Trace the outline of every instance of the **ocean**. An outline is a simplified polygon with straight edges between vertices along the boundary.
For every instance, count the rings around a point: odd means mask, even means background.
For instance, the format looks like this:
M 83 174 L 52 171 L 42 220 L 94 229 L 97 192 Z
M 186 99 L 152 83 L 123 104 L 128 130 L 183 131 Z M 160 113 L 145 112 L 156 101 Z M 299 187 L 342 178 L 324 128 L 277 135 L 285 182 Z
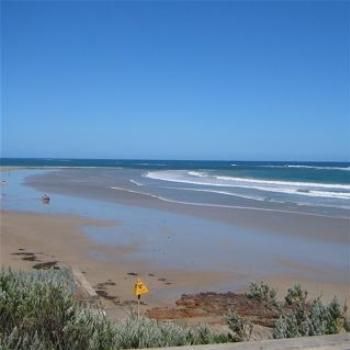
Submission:
M 75 180 L 76 184 L 84 178 L 89 178 L 91 182 L 104 187 L 108 185 L 111 191 L 115 190 L 149 196 L 164 201 L 188 204 L 213 206 L 236 207 L 239 199 L 239 204 L 245 206 L 265 206 L 275 208 L 279 205 L 286 205 L 290 207 L 312 207 L 350 209 L 350 162 L 280 162 L 224 161 L 146 160 L 76 159 L 34 159 L 2 158 L 0 162 L 1 166 L 14 166 L 65 169 L 64 176 L 61 180 Z

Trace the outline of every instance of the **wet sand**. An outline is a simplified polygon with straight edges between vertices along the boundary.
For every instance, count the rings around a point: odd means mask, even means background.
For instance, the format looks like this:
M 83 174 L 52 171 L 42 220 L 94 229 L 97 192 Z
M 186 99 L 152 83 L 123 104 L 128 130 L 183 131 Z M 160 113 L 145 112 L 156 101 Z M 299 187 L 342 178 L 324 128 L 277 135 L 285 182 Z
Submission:
M 112 225 L 117 223 L 90 220 L 85 218 L 63 215 L 49 215 L 26 213 L 7 212 L 1 211 L 1 250 L 0 258 L 1 266 L 5 268 L 10 267 L 17 270 L 30 270 L 38 263 L 57 262 L 57 266 L 66 265 L 79 268 L 84 274 L 95 290 L 107 293 L 106 298 L 101 298 L 107 311 L 113 317 L 119 317 L 126 314 L 135 301 L 132 291 L 136 277 L 141 277 L 151 289 L 151 293 L 144 298 L 143 308 L 166 305 L 171 305 L 183 290 L 199 291 L 211 289 L 210 287 L 227 279 L 235 279 L 234 274 L 212 272 L 208 271 L 197 272 L 155 269 L 142 263 L 127 262 L 122 258 L 136 248 L 132 246 L 119 248 L 115 246 L 99 245 L 85 236 L 79 228 L 83 225 L 90 225 L 102 227 Z M 98 253 L 110 259 L 101 259 Z M 175 287 L 176 291 L 172 293 L 167 292 Z
M 297 208 L 286 205 L 276 204 L 269 208 L 267 204 L 249 200 L 237 199 L 235 204 L 238 208 L 227 208 L 221 207 L 190 205 L 167 202 L 145 195 L 117 190 L 111 190 L 109 186 L 98 186 L 92 185 L 88 182 L 76 182 L 66 181 L 65 177 L 55 176 L 54 172 L 46 175 L 33 176 L 26 179 L 26 184 L 40 191 L 77 196 L 84 198 L 96 199 L 145 208 L 150 208 L 208 219 L 227 224 L 252 229 L 264 230 L 278 235 L 285 234 L 311 239 L 340 243 L 350 245 L 350 218 L 348 210 L 326 208 L 313 213 L 309 207 Z
M 198 271 L 180 271 L 145 265 L 144 263 L 133 263 L 124 259 L 135 247 L 121 247 L 100 245 L 86 237 L 80 230 L 82 225 L 105 226 L 118 225 L 118 223 L 98 221 L 85 218 L 63 215 L 48 215 L 27 213 L 1 212 L 1 266 L 24 270 L 31 270 L 35 264 L 51 262 L 57 262 L 58 266 L 62 264 L 77 267 L 83 272 L 88 280 L 101 296 L 101 300 L 109 315 L 113 318 L 123 317 L 135 301 L 132 289 L 136 276 L 142 277 L 151 289 L 151 293 L 144 297 L 143 311 L 154 306 L 171 306 L 180 296 L 184 291 L 192 293 L 215 290 L 215 286 L 228 280 L 239 285 L 248 277 L 230 272 Z M 342 302 L 349 301 L 349 283 L 334 283 L 316 282 L 296 275 L 284 276 L 271 276 L 268 280 L 283 295 L 288 287 L 298 281 L 309 290 L 311 296 L 321 295 L 326 302 L 337 295 Z M 100 253 L 111 258 L 106 260 L 100 258 L 91 252 Z

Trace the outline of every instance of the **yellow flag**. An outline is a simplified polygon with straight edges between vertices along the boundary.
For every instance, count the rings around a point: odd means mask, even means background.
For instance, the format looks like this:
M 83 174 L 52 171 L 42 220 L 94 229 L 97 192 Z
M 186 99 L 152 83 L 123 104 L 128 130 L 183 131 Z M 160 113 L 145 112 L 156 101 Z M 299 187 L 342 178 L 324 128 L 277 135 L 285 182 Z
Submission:
M 143 283 L 141 279 L 137 279 L 134 285 L 134 293 L 137 297 L 138 296 L 145 294 L 149 292 L 149 290 L 145 284 Z

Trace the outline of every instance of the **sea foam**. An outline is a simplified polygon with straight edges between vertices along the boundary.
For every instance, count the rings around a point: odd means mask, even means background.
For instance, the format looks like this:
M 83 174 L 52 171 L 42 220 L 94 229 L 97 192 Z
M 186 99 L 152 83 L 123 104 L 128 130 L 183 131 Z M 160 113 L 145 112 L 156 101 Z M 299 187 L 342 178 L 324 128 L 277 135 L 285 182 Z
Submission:
M 271 180 L 238 177 L 228 176 L 214 175 L 203 172 L 199 172 L 179 170 L 169 170 L 165 171 L 155 171 L 147 172 L 144 176 L 151 179 L 164 181 L 173 182 L 203 186 L 207 186 L 249 189 L 268 192 L 281 193 L 292 195 L 313 197 L 343 199 L 350 200 L 350 185 L 344 184 L 330 184 L 324 183 L 306 182 Z

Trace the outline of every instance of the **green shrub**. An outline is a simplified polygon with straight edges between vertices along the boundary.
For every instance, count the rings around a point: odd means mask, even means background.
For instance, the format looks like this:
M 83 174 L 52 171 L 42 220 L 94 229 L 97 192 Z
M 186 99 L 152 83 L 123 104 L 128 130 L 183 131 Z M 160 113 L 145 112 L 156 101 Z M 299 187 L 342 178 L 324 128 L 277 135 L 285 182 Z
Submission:
M 229 312 L 225 317 L 231 333 L 216 333 L 205 324 L 191 329 L 175 322 L 159 322 L 146 318 L 137 319 L 136 315 L 131 313 L 127 319 L 116 323 L 110 322 L 104 315 L 102 311 L 78 301 L 75 297 L 76 285 L 69 269 L 25 272 L 0 271 L 0 350 L 59 350 L 63 349 L 78 350 L 109 350 L 203 344 L 237 341 L 246 341 L 250 339 L 253 327 L 252 323 L 233 312 Z M 272 332 L 275 338 L 285 338 L 336 333 L 343 328 L 350 330 L 349 321 L 344 319 L 344 312 L 335 298 L 329 305 L 323 305 L 319 298 L 307 303 L 306 299 L 307 293 L 298 285 L 288 290 L 286 302 Z M 266 284 L 251 284 L 250 297 L 265 301 L 275 300 L 275 294 Z
M 232 332 L 232 337 L 234 341 L 247 341 L 250 339 L 253 328 L 253 324 L 250 321 L 243 318 L 239 316 L 236 312 L 232 311 L 230 311 L 225 317 L 228 326 Z
M 314 299 L 311 304 L 307 304 L 304 297 L 305 293 L 298 293 L 298 295 L 292 302 L 293 307 L 289 311 L 282 314 L 276 322 L 273 332 L 274 338 L 289 338 L 303 336 L 311 336 L 337 333 L 343 328 L 344 322 L 343 313 L 339 303 L 335 298 L 329 305 L 325 306 L 319 298 Z
M 300 284 L 296 284 L 291 288 L 288 289 L 287 294 L 285 297 L 285 300 L 286 304 L 291 306 L 294 305 L 300 305 L 305 303 L 308 293 L 306 290 L 302 290 L 301 286 Z
M 75 288 L 74 281 L 69 270 L 50 270 L 43 272 L 37 271 L 29 273 L 16 273 L 9 271 L 1 271 L 0 276 L 0 350 L 21 349 L 45 350 L 58 349 L 83 350 L 102 350 L 157 347 L 198 344 L 205 344 L 214 342 L 226 342 L 232 340 L 227 334 L 216 334 L 206 326 L 194 328 L 188 328 L 172 322 L 159 322 L 145 318 L 138 319 L 133 313 L 126 320 L 115 323 L 110 322 L 100 310 L 92 308 L 77 301 L 74 295 Z
M 263 282 L 257 283 L 254 282 L 249 285 L 249 290 L 246 294 L 249 298 L 256 299 L 260 301 L 270 302 L 271 303 L 276 304 L 276 294 L 277 294 L 276 290 L 272 288 L 268 285 Z
M 332 302 L 328 305 L 327 309 L 328 313 L 327 324 L 326 328 L 327 330 L 327 334 L 330 334 L 339 333 L 342 328 L 344 328 L 345 320 L 345 309 L 341 307 L 336 297 L 332 300 Z
M 273 337 L 277 339 L 282 338 L 290 338 L 302 336 L 301 335 L 299 331 L 298 323 L 296 318 L 295 315 L 290 315 L 286 316 L 281 314 L 279 318 L 276 322 L 273 331 Z
M 193 345 L 205 344 L 222 343 L 232 342 L 233 340 L 230 334 L 221 333 L 217 333 L 215 332 L 205 324 L 201 324 L 201 325 L 196 327 L 191 331 L 189 333 L 189 342 Z
M 65 349 L 88 349 L 92 341 L 100 342 L 103 338 L 106 330 L 111 327 L 108 321 L 100 314 L 76 301 L 74 294 L 75 285 L 69 270 L 50 270 L 45 272 L 35 271 L 30 273 L 3 271 L 0 276 L 0 344 L 4 347 L 19 349 L 37 348 L 52 349 L 60 348 Z

